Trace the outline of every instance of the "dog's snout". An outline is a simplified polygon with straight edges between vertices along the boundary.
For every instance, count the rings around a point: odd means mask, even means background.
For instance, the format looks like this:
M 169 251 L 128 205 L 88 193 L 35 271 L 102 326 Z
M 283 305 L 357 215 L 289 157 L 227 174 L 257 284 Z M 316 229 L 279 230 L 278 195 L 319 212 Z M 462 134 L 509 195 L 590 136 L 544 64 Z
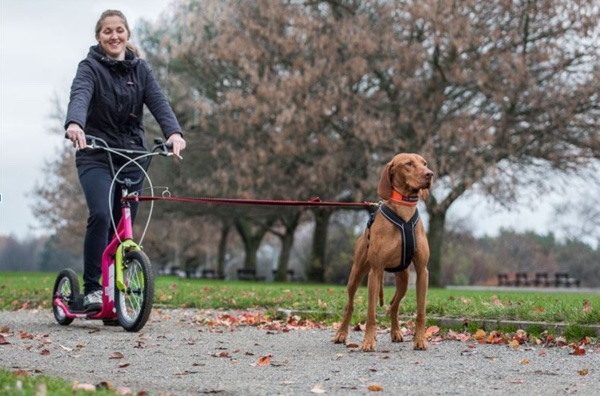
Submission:
M 425 178 L 429 179 L 433 178 L 434 174 L 430 169 L 426 169 L 424 174 Z

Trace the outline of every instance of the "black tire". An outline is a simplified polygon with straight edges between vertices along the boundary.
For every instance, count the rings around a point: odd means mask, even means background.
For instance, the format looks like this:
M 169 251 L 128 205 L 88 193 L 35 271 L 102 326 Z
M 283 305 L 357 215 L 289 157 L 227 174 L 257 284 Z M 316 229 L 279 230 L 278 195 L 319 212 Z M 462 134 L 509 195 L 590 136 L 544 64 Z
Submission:
M 68 306 L 72 306 L 76 297 L 80 292 L 79 281 L 76 273 L 71 269 L 63 269 L 58 275 L 55 282 L 52 295 L 52 301 L 53 313 L 56 320 L 60 325 L 68 325 L 72 323 L 74 319 L 67 317 L 63 309 L 55 305 L 54 304 L 54 300 L 57 296 Z
M 125 257 L 123 265 L 123 279 L 125 286 L 125 290 L 121 291 L 115 288 L 115 301 L 117 317 L 120 325 L 126 330 L 132 332 L 137 332 L 144 326 L 148 319 L 152 309 L 154 296 L 154 276 L 150 260 L 144 252 L 135 250 L 128 252 Z

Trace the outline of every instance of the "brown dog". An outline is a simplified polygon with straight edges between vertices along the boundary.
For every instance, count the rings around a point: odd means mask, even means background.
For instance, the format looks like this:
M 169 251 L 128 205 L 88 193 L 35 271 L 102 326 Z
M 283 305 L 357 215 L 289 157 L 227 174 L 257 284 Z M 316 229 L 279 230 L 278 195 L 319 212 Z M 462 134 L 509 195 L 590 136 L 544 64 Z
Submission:
M 362 344 L 362 351 L 374 351 L 376 347 L 376 306 L 378 295 L 383 306 L 383 281 L 384 271 L 395 272 L 396 291 L 390 306 L 392 342 L 403 342 L 398 320 L 398 313 L 400 302 L 407 292 L 409 277 L 408 267 L 411 261 L 415 267 L 417 278 L 416 288 L 417 302 L 416 328 L 414 338 L 414 350 L 427 350 L 427 343 L 425 335 L 425 317 L 428 276 L 429 247 L 423 224 L 419 221 L 416 205 L 419 198 L 427 200 L 433 177 L 433 173 L 427 166 L 425 159 L 416 154 L 401 153 L 395 156 L 383 169 L 377 191 L 387 208 L 380 207 L 370 225 L 356 242 L 353 263 L 347 286 L 348 300 L 346 304 L 342 323 L 334 338 L 334 343 L 346 343 L 348 328 L 354 309 L 354 296 L 364 276 L 368 273 L 368 307 L 366 329 Z M 394 213 L 401 219 L 396 218 L 396 222 L 404 223 L 403 229 L 393 223 Z M 407 240 L 414 249 L 409 253 L 403 248 L 403 244 L 408 245 Z

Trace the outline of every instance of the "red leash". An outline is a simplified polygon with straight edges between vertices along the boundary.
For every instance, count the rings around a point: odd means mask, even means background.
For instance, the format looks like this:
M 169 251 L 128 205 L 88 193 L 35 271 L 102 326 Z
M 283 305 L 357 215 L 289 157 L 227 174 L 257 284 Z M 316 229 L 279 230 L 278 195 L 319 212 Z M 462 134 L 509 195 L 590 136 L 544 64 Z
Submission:
M 358 208 L 366 208 L 378 206 L 378 203 L 365 201 L 361 203 L 349 202 L 331 202 L 321 201 L 319 197 L 312 198 L 311 200 L 305 201 L 283 200 L 269 200 L 247 199 L 223 198 L 210 198 L 206 197 L 194 198 L 163 196 L 134 196 L 136 195 L 123 198 L 126 201 L 136 202 L 147 201 L 156 201 L 161 200 L 194 203 L 199 203 L 221 205 L 247 205 L 270 206 L 320 206 L 335 207 Z

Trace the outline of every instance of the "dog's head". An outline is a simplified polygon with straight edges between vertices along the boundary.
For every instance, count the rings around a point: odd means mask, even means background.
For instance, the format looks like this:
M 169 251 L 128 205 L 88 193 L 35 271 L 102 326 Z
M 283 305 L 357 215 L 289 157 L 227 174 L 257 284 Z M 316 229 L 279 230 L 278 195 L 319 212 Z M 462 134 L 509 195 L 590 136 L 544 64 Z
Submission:
M 427 167 L 427 161 L 418 154 L 408 153 L 402 153 L 397 155 L 389 162 L 388 162 L 382 171 L 380 180 L 377 191 L 379 196 L 385 200 L 390 199 L 393 189 L 401 194 L 407 196 L 419 196 L 424 200 L 428 199 L 434 173 Z

